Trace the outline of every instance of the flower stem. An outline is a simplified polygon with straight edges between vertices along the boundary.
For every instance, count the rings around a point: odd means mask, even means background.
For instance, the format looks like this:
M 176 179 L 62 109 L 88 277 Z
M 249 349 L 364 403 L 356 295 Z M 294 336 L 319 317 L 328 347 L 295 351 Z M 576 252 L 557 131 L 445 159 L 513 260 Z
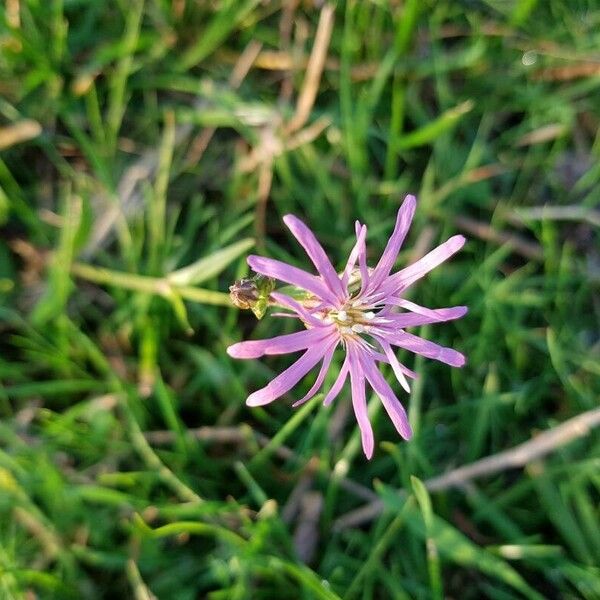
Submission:
M 159 295 L 170 300 L 174 293 L 187 300 L 204 304 L 231 306 L 229 295 L 221 292 L 186 286 L 174 286 L 167 278 L 153 277 L 130 273 L 115 271 L 82 263 L 74 263 L 71 267 L 71 273 L 80 278 L 102 285 L 108 285 L 139 292 Z

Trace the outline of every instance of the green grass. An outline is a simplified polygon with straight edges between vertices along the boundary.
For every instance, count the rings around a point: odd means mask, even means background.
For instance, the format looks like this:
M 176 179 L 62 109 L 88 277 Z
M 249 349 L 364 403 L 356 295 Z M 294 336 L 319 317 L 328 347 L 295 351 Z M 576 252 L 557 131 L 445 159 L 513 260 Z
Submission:
M 14 0 L 5 2 L 0 44 L 0 598 L 270 599 L 353 598 L 586 598 L 600 598 L 600 436 L 593 430 L 520 468 L 506 468 L 455 489 L 428 490 L 422 482 L 476 460 L 497 454 L 598 405 L 600 390 L 599 284 L 600 122 L 600 5 L 594 0 L 339 2 L 335 10 L 327 61 L 308 118 L 299 131 L 288 134 L 320 15 L 308 2 L 266 2 Z M 409 444 L 401 441 L 373 398 L 370 405 L 377 442 L 374 460 L 365 461 L 346 390 L 328 410 L 317 400 L 295 411 L 289 405 L 312 385 L 309 379 L 283 400 L 261 409 L 245 408 L 245 397 L 288 364 L 290 357 L 234 362 L 224 351 L 231 342 L 292 331 L 294 324 L 267 317 L 260 321 L 228 304 L 228 285 L 247 274 L 245 255 L 253 250 L 307 267 L 307 261 L 280 221 L 290 211 L 307 221 L 340 267 L 351 247 L 354 219 L 368 223 L 371 262 L 383 249 L 400 202 L 408 191 L 419 195 L 419 208 L 399 265 L 457 232 L 470 238 L 463 252 L 415 286 L 413 299 L 428 306 L 469 305 L 467 318 L 419 332 L 469 356 L 463 370 L 404 355 L 420 377 L 406 403 L 416 435 Z M 369 520 L 353 523 L 345 517 L 375 499 L 382 508 Z M 231 72 L 243 52 L 247 67 Z M 281 140 L 280 152 L 267 154 L 274 140 Z

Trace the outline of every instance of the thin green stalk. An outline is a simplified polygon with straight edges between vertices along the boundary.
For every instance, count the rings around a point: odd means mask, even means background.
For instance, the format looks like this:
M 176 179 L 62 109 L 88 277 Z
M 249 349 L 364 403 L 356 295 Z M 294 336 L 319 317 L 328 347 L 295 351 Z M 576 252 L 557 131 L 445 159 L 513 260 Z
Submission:
M 165 239 L 166 217 L 166 205 L 167 191 L 175 141 L 175 119 L 173 111 L 167 109 L 164 116 L 164 127 L 162 143 L 160 148 L 157 174 L 148 213 L 148 219 L 149 273 L 159 273 L 162 267 Z
M 154 597 L 144 582 L 136 564 L 131 558 L 126 564 L 126 571 L 129 582 L 132 588 L 135 600 L 152 600 Z
M 433 600 L 443 600 L 444 595 L 441 574 L 440 561 L 436 541 L 433 535 L 433 510 L 431 500 L 427 491 L 423 483 L 416 476 L 411 476 L 411 482 L 413 490 L 421 511 L 425 527 L 427 564 L 428 568 L 431 592 Z
M 121 405 L 125 413 L 126 417 L 129 435 L 131 439 L 132 444 L 140 456 L 149 468 L 157 473 L 159 477 L 182 501 L 200 503 L 204 501 L 201 497 L 178 478 L 161 460 L 148 443 L 132 411 L 129 406 L 127 397 L 123 394 Z
M 324 394 L 319 394 L 299 409 L 281 428 L 275 436 L 255 455 L 250 464 L 251 466 L 255 467 L 261 464 L 275 451 L 282 445 L 285 441 L 300 425 L 312 411 L 318 402 L 322 400 Z
M 371 551 L 367 559 L 358 571 L 345 594 L 345 598 L 349 599 L 357 595 L 360 590 L 360 584 L 364 578 L 382 558 L 384 553 L 388 548 L 395 536 L 402 527 L 407 514 L 414 504 L 414 496 L 409 496 L 401 510 L 386 529 L 385 533 L 381 536 L 377 543 Z
M 185 299 L 204 304 L 231 306 L 229 295 L 221 292 L 186 286 L 173 286 L 167 278 L 155 277 L 115 271 L 82 263 L 74 263 L 71 268 L 72 274 L 85 280 L 100 284 L 114 286 L 133 291 L 158 295 L 171 300 L 174 293 Z
M 144 0 L 135 0 L 131 4 L 128 12 L 123 43 L 122 57 L 118 63 L 111 83 L 108 109 L 106 118 L 107 124 L 106 133 L 108 155 L 113 155 L 116 151 L 118 135 L 126 108 L 126 96 L 127 82 L 132 69 L 134 55 L 138 42 L 144 6 Z

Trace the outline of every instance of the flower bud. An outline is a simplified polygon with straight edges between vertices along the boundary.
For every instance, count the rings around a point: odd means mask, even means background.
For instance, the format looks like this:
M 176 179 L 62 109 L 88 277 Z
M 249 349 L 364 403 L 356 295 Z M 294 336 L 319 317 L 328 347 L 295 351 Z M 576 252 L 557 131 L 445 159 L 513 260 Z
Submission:
M 256 275 L 251 278 L 244 278 L 237 281 L 229 288 L 231 301 L 237 307 L 245 310 L 250 309 L 259 320 L 265 315 L 269 302 L 269 297 L 275 286 L 275 280 L 261 275 Z

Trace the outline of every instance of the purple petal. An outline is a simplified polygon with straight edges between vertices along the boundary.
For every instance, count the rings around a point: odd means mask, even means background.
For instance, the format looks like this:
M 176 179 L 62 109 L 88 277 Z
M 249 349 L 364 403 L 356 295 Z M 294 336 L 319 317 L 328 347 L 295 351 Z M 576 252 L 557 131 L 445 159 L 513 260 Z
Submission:
M 366 239 L 367 229 L 366 225 L 362 225 L 358 234 L 357 235 L 357 240 L 349 255 L 347 263 L 343 273 L 342 282 L 345 288 L 347 286 L 351 273 L 354 268 L 360 252 L 366 252 L 365 241 Z
M 416 198 L 412 195 L 407 195 L 397 214 L 396 223 L 392 234 L 380 259 L 371 276 L 371 282 L 369 288 L 369 292 L 375 292 L 377 288 L 385 279 L 390 273 L 406 236 L 409 230 L 414 214 L 416 206 Z
M 394 394 L 391 388 L 385 379 L 379 371 L 375 362 L 367 355 L 364 354 L 361 357 L 361 363 L 367 379 L 381 400 L 389 416 L 398 432 L 404 439 L 409 440 L 412 436 L 412 431 L 407 416 L 406 412 L 399 401 Z
M 393 350 L 387 341 L 379 337 L 377 338 L 380 343 L 399 383 L 400 383 L 407 393 L 410 393 L 410 388 L 405 376 L 405 370 L 407 370 L 398 360 Z
M 301 319 L 315 327 L 324 328 L 324 323 L 318 319 L 297 301 L 289 296 L 279 292 L 272 292 L 270 296 L 281 305 L 294 311 Z
M 434 309 L 428 309 L 420 306 L 421 312 L 387 313 L 383 316 L 373 320 L 373 324 L 393 332 L 406 327 L 413 327 L 432 323 L 443 322 L 460 318 L 467 312 L 467 308 L 462 306 L 457 307 Z
M 303 398 L 292 404 L 294 408 L 310 400 L 319 390 L 325 378 L 332 360 L 337 343 L 336 342 L 325 354 L 322 365 L 314 384 Z
M 372 427 L 368 415 L 365 393 L 365 380 L 358 355 L 362 350 L 358 349 L 352 349 L 349 345 L 348 349 L 353 407 L 357 421 L 361 434 L 362 445 L 365 456 L 369 459 L 372 457 L 374 448 L 374 439 Z
M 227 352 L 231 357 L 239 359 L 252 359 L 267 355 L 285 354 L 305 349 L 312 345 L 317 344 L 330 335 L 331 331 L 326 331 L 322 328 L 318 329 L 304 330 L 290 334 L 278 336 L 273 338 L 261 340 L 240 342 L 232 345 L 227 348 Z
M 253 393 L 247 398 L 246 403 L 249 406 L 261 406 L 270 403 L 287 392 L 303 378 L 323 357 L 331 345 L 331 341 L 328 345 L 325 341 L 320 344 L 311 347 L 294 363 L 270 382 L 267 386 Z M 337 338 L 333 341 L 337 344 Z
M 361 275 L 361 286 L 360 290 L 359 295 L 361 295 L 367 290 L 369 283 L 369 275 L 367 263 L 366 258 L 366 244 L 363 240 L 363 244 L 359 245 L 358 257 L 359 267 Z M 357 220 L 355 223 L 355 229 L 357 237 L 359 237 L 361 228 L 363 227 Z
M 405 289 L 446 260 L 462 248 L 466 240 L 463 235 L 455 235 L 439 246 L 411 265 L 389 277 L 380 287 L 380 291 L 388 296 L 394 295 L 400 291 Z
M 335 296 L 319 278 L 298 268 L 292 266 L 278 260 L 254 255 L 250 255 L 247 259 L 249 266 L 256 272 L 279 280 L 301 288 L 313 294 L 333 306 L 339 306 L 339 301 Z
M 390 364 L 390 360 L 386 355 L 376 351 L 371 350 L 370 354 L 375 360 L 386 364 Z M 398 363 L 401 368 L 402 372 L 408 377 L 414 379 L 418 379 L 418 374 L 411 370 L 401 363 Z
M 338 375 L 335 382 L 323 401 L 323 405 L 327 406 L 332 403 L 334 399 L 338 396 L 346 380 L 349 370 L 349 361 L 348 357 L 346 357 Z
M 468 312 L 468 308 L 465 306 L 460 306 L 436 309 L 431 309 L 419 305 L 403 298 L 391 299 L 388 298 L 386 302 L 406 309 L 417 314 L 428 318 L 429 320 L 423 323 L 443 322 L 461 318 Z
M 386 339 L 393 344 L 410 351 L 428 358 L 434 359 L 449 365 L 457 367 L 462 367 L 466 362 L 465 356 L 456 350 L 439 345 L 404 331 L 401 331 L 394 334 L 386 335 Z
M 339 277 L 319 242 L 311 230 L 299 219 L 293 215 L 289 214 L 283 217 L 283 220 L 299 243 L 304 249 L 319 273 L 333 294 L 340 299 L 344 298 L 346 294 Z

